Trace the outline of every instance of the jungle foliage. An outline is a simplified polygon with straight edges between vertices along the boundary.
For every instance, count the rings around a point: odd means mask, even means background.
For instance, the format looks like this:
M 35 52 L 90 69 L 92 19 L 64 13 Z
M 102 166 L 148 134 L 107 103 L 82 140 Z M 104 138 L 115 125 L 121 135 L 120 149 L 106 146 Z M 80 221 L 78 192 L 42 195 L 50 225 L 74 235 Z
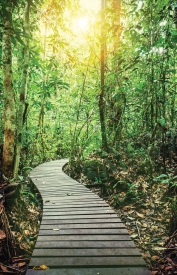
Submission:
M 14 120 L 12 128 L 14 132 L 14 155 L 12 161 L 20 154 L 20 172 L 25 166 L 45 161 L 49 159 L 70 156 L 71 161 L 81 161 L 87 154 L 100 147 L 109 153 L 118 153 L 121 148 L 125 148 L 131 156 L 136 152 L 147 155 L 151 159 L 163 158 L 164 171 L 166 171 L 166 158 L 172 159 L 177 150 L 176 137 L 176 44 L 177 39 L 176 22 L 176 6 L 173 1 L 165 0 L 158 3 L 154 1 L 121 1 L 107 0 L 96 18 L 93 12 L 89 12 L 78 5 L 77 1 L 28 1 L 9 1 L 11 2 L 1 1 L 1 14 L 4 19 L 1 23 L 1 38 L 6 30 L 4 23 L 8 21 L 12 25 L 9 29 L 12 63 L 13 90 L 12 95 L 14 102 Z M 78 18 L 81 13 L 89 19 L 89 29 L 85 30 L 80 26 L 80 30 L 76 31 L 73 26 L 74 18 Z M 0 117 L 1 122 L 0 137 L 2 144 L 6 118 L 2 110 Z M 3 85 L 5 90 L 5 83 L 1 72 L 1 109 L 6 108 L 4 104 Z M 3 54 L 3 40 L 2 38 L 1 55 Z M 6 61 L 2 60 L 2 70 Z M 100 73 L 100 60 L 103 66 Z M 15 168 L 15 177 L 19 169 Z

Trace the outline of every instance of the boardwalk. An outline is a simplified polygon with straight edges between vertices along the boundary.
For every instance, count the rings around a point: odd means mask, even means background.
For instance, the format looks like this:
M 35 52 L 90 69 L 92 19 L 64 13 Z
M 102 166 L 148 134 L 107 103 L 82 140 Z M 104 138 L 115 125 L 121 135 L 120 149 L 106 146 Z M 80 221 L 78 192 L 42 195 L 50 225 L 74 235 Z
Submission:
M 65 158 L 64 160 L 53 161 L 40 165 L 32 171 L 30 177 L 41 193 L 43 200 L 43 216 L 38 237 L 32 257 L 26 275 L 151 275 L 145 266 L 145 263 L 130 237 L 123 224 L 108 204 L 84 186 L 71 178 L 62 172 L 62 167 L 66 162 Z M 44 264 L 50 268 L 47 270 L 33 270 L 33 266 L 39 266 Z

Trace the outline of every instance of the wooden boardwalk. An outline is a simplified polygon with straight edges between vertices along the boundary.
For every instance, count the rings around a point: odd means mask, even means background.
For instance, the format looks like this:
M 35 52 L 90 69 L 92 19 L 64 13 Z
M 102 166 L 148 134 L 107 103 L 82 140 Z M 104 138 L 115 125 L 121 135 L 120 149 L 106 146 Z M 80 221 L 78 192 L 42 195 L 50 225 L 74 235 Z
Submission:
M 150 275 L 139 252 L 130 238 L 124 225 L 109 205 L 95 194 L 81 184 L 67 176 L 62 170 L 63 165 L 68 161 L 64 158 L 63 160 L 53 161 L 40 165 L 31 172 L 30 177 L 41 193 L 43 200 L 43 216 L 38 237 L 32 257 L 26 275 L 119 275 Z M 46 265 L 50 268 L 47 270 L 33 270 L 34 266 Z

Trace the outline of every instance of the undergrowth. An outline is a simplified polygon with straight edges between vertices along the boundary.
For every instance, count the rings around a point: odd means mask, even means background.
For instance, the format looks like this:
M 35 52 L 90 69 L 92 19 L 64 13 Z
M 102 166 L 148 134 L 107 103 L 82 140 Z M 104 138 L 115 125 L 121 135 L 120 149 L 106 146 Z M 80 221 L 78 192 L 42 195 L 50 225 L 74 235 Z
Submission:
M 131 156 L 123 150 L 117 154 L 102 152 L 101 150 L 95 152 L 77 165 L 77 161 L 66 167 L 65 170 L 69 175 L 88 187 L 105 200 L 108 204 L 112 206 L 126 226 L 132 239 L 141 252 L 148 266 L 152 271 L 152 275 L 169 274 L 176 274 L 177 268 L 172 263 L 170 268 L 166 266 L 165 261 L 169 266 L 169 261 L 164 256 L 169 245 L 173 248 L 175 245 L 175 235 L 177 227 L 176 221 L 177 211 L 177 198 L 176 189 L 177 185 L 176 166 L 175 160 L 173 163 L 166 162 L 166 173 L 164 173 L 164 168 L 161 158 L 149 158 L 145 151 L 137 151 Z

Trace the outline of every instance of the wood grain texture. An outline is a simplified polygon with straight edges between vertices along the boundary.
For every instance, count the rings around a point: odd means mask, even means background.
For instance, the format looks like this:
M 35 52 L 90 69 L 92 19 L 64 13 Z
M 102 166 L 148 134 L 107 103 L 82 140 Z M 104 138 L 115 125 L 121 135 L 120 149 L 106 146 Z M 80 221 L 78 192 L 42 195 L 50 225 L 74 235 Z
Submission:
M 57 268 L 46 270 L 35 270 L 29 269 L 26 275 L 71 275 L 98 275 L 96 274 L 105 275 L 150 275 L 150 273 L 146 268 L 142 267 L 128 267 L 106 268 L 108 267 L 100 268 L 93 268 L 95 267 L 89 268 L 79 268 L 75 267 L 77 268 L 61 268 L 55 269 Z
M 35 247 L 26 275 L 94 275 L 98 274 L 103 275 L 150 275 L 150 274 L 140 253 L 131 239 L 124 225 L 118 217 L 114 210 L 103 200 L 84 186 L 63 173 L 62 168 L 67 161 L 66 159 L 63 160 L 53 161 L 39 165 L 31 172 L 30 177 L 42 195 L 43 201 L 43 216 L 38 238 Z M 34 266 L 47 265 L 50 270 L 33 270 Z

